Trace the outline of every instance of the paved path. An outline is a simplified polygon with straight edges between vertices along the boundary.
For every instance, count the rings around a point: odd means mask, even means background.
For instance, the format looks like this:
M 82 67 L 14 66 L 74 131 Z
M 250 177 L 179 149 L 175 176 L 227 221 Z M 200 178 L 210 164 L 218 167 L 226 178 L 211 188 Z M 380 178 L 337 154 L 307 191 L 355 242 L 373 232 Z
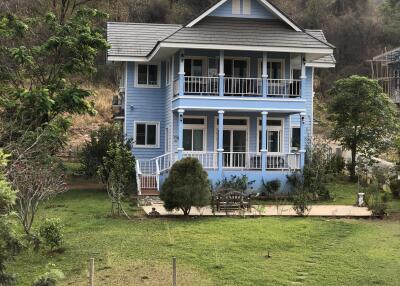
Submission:
M 325 217 L 368 217 L 372 215 L 370 211 L 366 208 L 362 208 L 348 205 L 314 205 L 308 215 L 308 216 Z M 282 205 L 277 208 L 275 205 L 267 205 L 264 209 L 254 206 L 251 211 L 243 213 L 246 216 L 297 216 L 291 205 Z M 143 209 L 148 215 L 154 207 L 161 216 L 181 216 L 183 215 L 182 211 L 174 211 L 170 212 L 166 211 L 162 204 L 153 204 L 150 206 L 144 206 Z M 206 207 L 200 209 L 192 208 L 190 215 L 193 216 L 214 216 L 210 207 Z M 226 216 L 227 212 L 216 212 L 215 216 Z M 239 212 L 229 212 L 228 215 L 239 215 Z

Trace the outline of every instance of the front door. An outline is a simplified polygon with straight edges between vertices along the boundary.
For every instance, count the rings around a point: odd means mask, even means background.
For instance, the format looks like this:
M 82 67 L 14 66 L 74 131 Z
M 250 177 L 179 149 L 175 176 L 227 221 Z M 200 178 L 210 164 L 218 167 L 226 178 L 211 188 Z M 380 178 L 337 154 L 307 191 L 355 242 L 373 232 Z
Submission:
M 245 163 L 247 147 L 247 132 L 244 130 L 238 130 L 231 129 L 223 131 L 223 137 L 224 159 L 224 167 L 231 168 L 241 168 L 245 167 Z

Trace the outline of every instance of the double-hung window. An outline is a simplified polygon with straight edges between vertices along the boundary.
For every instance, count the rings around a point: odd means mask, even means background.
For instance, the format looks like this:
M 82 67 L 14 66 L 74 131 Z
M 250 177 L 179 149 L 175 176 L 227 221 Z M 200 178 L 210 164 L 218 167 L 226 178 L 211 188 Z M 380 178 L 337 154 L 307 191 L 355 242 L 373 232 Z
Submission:
M 199 152 L 205 150 L 205 139 L 207 126 L 206 125 L 206 117 L 184 117 L 183 121 L 184 125 L 183 136 L 183 147 L 185 151 L 195 151 Z
M 134 130 L 134 145 L 135 147 L 146 148 L 159 148 L 159 141 L 160 135 L 159 137 L 160 131 L 159 126 L 160 126 L 159 122 L 150 122 L 140 121 L 136 122 L 135 121 Z
M 137 87 L 153 87 L 155 88 L 160 87 L 160 66 L 157 64 L 137 64 L 136 67 L 136 80 L 135 82 Z

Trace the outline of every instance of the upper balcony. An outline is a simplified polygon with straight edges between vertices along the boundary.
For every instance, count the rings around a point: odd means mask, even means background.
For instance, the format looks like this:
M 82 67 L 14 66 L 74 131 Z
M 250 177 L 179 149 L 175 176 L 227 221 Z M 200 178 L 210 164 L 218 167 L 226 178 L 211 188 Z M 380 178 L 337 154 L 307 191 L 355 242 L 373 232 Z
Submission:
M 263 79 L 261 78 L 224 77 L 222 81 L 223 83 L 223 96 L 230 97 L 263 97 Z M 184 76 L 183 95 L 192 96 L 220 96 L 220 85 L 221 79 L 218 77 L 190 76 Z M 273 98 L 301 98 L 301 80 L 297 79 L 268 79 L 266 82 L 266 97 Z M 179 92 L 180 78 L 174 81 L 174 96 L 178 96 Z

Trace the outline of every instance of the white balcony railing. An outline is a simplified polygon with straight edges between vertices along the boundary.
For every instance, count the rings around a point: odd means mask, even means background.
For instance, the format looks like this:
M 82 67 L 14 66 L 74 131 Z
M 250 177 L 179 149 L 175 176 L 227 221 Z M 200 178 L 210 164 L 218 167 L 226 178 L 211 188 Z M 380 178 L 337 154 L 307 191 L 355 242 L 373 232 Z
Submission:
M 268 96 L 277 97 L 299 97 L 301 94 L 301 80 L 287 79 L 269 79 L 268 82 Z
M 224 96 L 238 96 L 261 97 L 263 93 L 262 78 L 250 78 L 228 77 L 224 77 Z M 184 79 L 184 95 L 215 96 L 219 94 L 219 77 L 185 76 Z M 270 97 L 296 98 L 301 96 L 301 80 L 287 79 L 268 79 L 268 85 L 267 96 Z M 173 82 L 173 91 L 175 96 L 179 94 L 179 78 Z
M 227 77 L 225 78 L 224 79 L 224 87 L 225 95 L 230 96 L 234 95 L 249 96 L 261 96 L 262 94 L 262 79 L 260 78 L 245 78 L 231 77 Z
M 184 84 L 185 91 L 184 89 L 185 94 L 212 95 L 218 95 L 219 91 L 219 78 L 217 77 L 207 77 L 189 76 L 185 76 L 185 86 Z

